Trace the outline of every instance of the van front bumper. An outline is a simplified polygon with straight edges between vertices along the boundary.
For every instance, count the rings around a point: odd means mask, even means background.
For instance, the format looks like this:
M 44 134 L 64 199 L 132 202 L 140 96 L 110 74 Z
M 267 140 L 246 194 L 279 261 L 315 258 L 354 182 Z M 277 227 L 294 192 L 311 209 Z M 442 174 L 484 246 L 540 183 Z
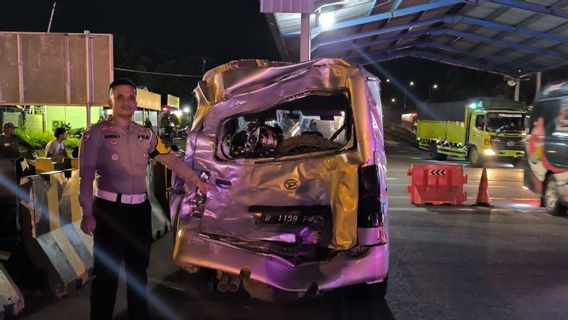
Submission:
M 325 261 L 304 263 L 299 265 L 294 265 L 289 261 L 275 255 L 255 252 L 203 236 L 189 229 L 182 229 L 177 232 L 173 258 L 176 264 L 181 267 L 193 265 L 222 271 L 230 274 L 239 275 L 242 269 L 250 271 L 250 279 L 255 280 L 285 291 L 305 293 L 315 284 L 319 290 L 324 291 L 356 284 L 382 282 L 388 275 L 388 244 L 370 246 L 365 254 L 355 257 L 349 255 L 349 251 L 343 251 Z

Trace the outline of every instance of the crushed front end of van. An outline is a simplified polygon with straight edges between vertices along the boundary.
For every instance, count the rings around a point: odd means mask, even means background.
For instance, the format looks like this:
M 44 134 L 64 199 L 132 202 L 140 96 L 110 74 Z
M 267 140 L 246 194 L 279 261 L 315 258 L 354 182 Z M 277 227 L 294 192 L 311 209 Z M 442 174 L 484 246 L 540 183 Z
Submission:
M 386 176 L 386 158 L 384 150 L 383 123 L 379 80 L 361 67 L 339 59 L 321 59 L 297 64 L 256 60 L 233 61 L 207 72 L 194 91 L 197 107 L 192 128 L 187 140 L 185 161 L 209 181 L 210 191 L 204 196 L 174 176 L 170 204 L 172 222 L 175 232 L 174 262 L 185 270 L 189 285 L 187 291 L 193 294 L 212 288 L 222 292 L 245 289 L 252 297 L 268 301 L 297 299 L 306 296 L 313 296 L 332 289 L 355 285 L 372 288 L 383 297 L 386 289 L 389 257 Z

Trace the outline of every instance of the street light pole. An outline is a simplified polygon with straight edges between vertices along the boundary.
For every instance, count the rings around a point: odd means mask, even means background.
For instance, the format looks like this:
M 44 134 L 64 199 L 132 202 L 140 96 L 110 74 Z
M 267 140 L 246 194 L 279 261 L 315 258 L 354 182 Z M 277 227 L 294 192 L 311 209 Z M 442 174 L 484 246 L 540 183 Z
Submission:
M 429 89 L 429 96 L 428 101 L 430 101 L 432 96 L 432 90 L 436 90 L 438 87 L 438 85 L 436 84 L 432 84 L 434 85 L 430 88 Z
M 309 61 L 311 58 L 311 41 L 310 18 L 310 13 L 301 13 L 301 28 L 300 51 L 300 62 Z
M 406 110 L 407 106 L 407 102 L 406 104 L 407 98 L 407 88 L 405 85 L 404 90 L 404 110 Z M 415 81 L 410 81 L 409 84 L 410 87 L 413 87 L 415 83 L 413 82 Z

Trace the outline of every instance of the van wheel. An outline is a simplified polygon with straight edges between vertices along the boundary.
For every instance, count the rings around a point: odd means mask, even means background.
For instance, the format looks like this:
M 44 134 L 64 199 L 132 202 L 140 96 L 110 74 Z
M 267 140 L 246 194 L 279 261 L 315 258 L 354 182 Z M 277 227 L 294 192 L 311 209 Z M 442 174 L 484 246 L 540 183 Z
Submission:
M 472 165 L 472 166 L 477 167 L 482 167 L 483 165 L 483 160 L 480 155 L 476 147 L 472 146 L 469 151 L 468 154 L 468 159 Z
M 379 283 L 369 284 L 364 283 L 351 286 L 344 288 L 347 295 L 351 297 L 355 297 L 357 299 L 372 299 L 373 301 L 377 300 L 381 300 L 385 298 L 387 292 L 388 282 L 388 275 L 383 281 Z
M 447 155 L 438 153 L 437 146 L 435 142 L 432 142 L 430 145 L 429 152 L 430 150 L 430 157 L 434 160 L 445 160 L 447 159 Z
M 216 278 L 215 277 L 215 271 L 210 269 L 205 268 L 201 268 L 200 270 L 194 273 L 189 273 L 191 272 L 182 269 L 183 277 L 183 284 L 186 297 L 190 299 L 195 299 L 202 298 L 206 296 L 211 296 L 214 291 Z
M 371 294 L 373 298 L 382 299 L 384 299 L 386 295 L 388 286 L 388 275 L 384 280 L 384 281 L 379 283 L 368 285 L 370 290 L 370 294 Z
M 560 200 L 560 196 L 558 193 L 556 186 L 556 180 L 553 174 L 548 175 L 545 181 L 545 187 L 543 193 L 543 202 L 545 207 L 549 213 L 556 215 L 562 215 L 566 214 L 566 207 L 562 204 Z

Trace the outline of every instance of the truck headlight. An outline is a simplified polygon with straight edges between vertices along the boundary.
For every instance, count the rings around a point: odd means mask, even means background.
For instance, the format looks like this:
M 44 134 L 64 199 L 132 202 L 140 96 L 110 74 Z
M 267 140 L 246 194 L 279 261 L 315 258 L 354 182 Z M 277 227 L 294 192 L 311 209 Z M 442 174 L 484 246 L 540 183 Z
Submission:
M 495 151 L 491 149 L 488 149 L 484 150 L 484 155 L 488 156 L 492 156 L 496 155 Z

